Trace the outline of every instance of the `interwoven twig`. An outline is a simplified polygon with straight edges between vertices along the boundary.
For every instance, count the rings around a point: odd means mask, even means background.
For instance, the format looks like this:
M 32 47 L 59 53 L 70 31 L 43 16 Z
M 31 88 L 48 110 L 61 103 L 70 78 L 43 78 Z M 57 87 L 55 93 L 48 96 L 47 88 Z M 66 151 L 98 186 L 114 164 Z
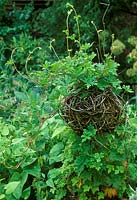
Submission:
M 61 112 L 62 116 L 65 120 L 75 131 L 79 132 L 83 132 L 83 129 L 87 128 L 88 125 L 91 124 L 96 128 L 98 132 L 104 132 L 111 131 L 119 124 L 119 120 L 122 114 L 122 102 L 119 97 L 115 95 L 110 88 L 105 90 L 106 91 L 102 91 L 96 88 L 91 88 L 87 90 L 85 89 L 80 92 L 76 94 L 73 94 L 66 98 L 65 99 L 63 103 L 63 107 Z

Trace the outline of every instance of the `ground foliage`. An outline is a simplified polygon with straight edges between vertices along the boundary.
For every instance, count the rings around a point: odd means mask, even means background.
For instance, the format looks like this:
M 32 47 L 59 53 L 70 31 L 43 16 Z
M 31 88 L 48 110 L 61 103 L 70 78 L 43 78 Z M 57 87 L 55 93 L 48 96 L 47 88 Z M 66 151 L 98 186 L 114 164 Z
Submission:
M 1 5 L 0 22 L 1 27 L 0 34 L 0 49 L 1 53 L 0 62 L 0 171 L 0 199 L 10 200 L 29 199 L 44 200 L 77 199 L 81 200 L 100 199 L 120 199 L 127 198 L 133 192 L 130 198 L 134 198 L 136 189 L 137 171 L 137 130 L 136 126 L 137 122 L 137 116 L 136 105 L 132 104 L 136 98 L 128 86 L 122 86 L 117 73 L 120 67 L 109 54 L 100 54 L 105 46 L 107 50 L 106 43 L 111 40 L 104 40 L 104 33 L 107 39 L 110 33 L 110 29 L 97 35 L 96 29 L 102 22 L 100 16 L 102 6 L 99 1 L 88 1 L 87 4 L 70 2 L 75 4 L 76 11 L 70 3 L 66 6 L 66 2 L 57 3 L 45 10 L 34 11 L 33 4 L 26 5 L 23 9 L 19 10 L 14 7 L 12 11 L 7 11 L 5 1 L 0 1 Z M 78 95 L 81 89 L 86 91 L 90 88 L 96 88 L 103 93 L 109 89 L 114 94 L 124 96 L 125 93 L 127 100 L 122 107 L 122 124 L 116 126 L 114 130 L 105 130 L 105 134 L 98 134 L 98 126 L 94 127 L 92 123 L 84 127 L 82 134 L 78 134 L 66 123 L 61 114 L 64 100 L 72 95 Z M 131 64 L 135 62 L 133 51 L 129 56 Z M 121 6 L 115 1 L 110 2 L 115 8 Z M 131 50 L 137 48 L 130 39 Z M 124 1 L 127 8 L 130 8 L 130 1 Z M 48 40 L 52 38 L 58 35 L 57 41 Z M 66 26 L 66 19 L 69 15 L 69 26 Z M 96 50 L 100 41 L 102 46 Z M 78 16 L 80 11 L 82 17 Z M 85 98 L 86 93 L 82 92 Z M 95 40 L 95 45 L 91 44 Z M 102 17 L 105 9 L 103 8 Z M 131 94 L 132 98 L 127 97 Z M 93 23 L 89 24 L 92 19 Z

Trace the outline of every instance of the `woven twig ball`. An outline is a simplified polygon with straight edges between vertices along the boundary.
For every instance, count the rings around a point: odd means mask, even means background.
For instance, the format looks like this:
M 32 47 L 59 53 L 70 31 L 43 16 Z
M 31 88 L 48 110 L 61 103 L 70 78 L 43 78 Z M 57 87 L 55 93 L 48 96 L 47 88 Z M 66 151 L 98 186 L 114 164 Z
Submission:
M 98 89 L 99 88 L 92 87 L 94 88 L 87 89 L 83 89 L 79 92 L 75 94 L 72 94 L 64 99 L 63 106 L 62 111 L 61 109 L 61 114 L 64 119 L 75 131 L 80 133 L 91 124 L 93 125 L 98 132 L 109 132 L 113 130 L 120 122 L 120 118 L 122 114 L 123 108 L 123 103 L 119 97 L 115 94 L 112 92 L 111 88 L 109 88 L 103 91 Z

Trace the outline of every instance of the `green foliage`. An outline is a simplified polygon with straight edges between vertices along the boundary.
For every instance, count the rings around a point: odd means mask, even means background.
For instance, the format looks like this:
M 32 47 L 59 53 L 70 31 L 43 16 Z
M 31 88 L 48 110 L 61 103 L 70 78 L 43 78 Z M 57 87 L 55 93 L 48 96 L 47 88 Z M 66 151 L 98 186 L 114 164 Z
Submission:
M 26 5 L 24 8 L 20 9 L 13 5 L 13 9 L 9 10 L 6 9 L 6 5 L 8 8 L 8 3 L 4 2 L 3 2 L 2 6 L 4 10 L 4 14 L 0 14 L 1 18 L 0 23 L 1 27 L 0 32 L 0 51 L 1 55 L 0 60 L 0 70 L 6 70 L 8 74 L 9 73 L 16 73 L 17 70 L 26 73 L 26 69 L 24 69 L 25 65 L 27 68 L 27 70 L 33 70 L 40 69 L 41 67 L 41 63 L 43 63 L 46 58 L 49 57 L 49 49 L 47 43 L 49 42 L 46 42 L 41 38 L 38 39 L 34 38 L 31 30 L 32 28 L 31 23 L 33 14 L 33 10 L 34 8 L 32 3 Z M 9 4 L 10 6 L 10 1 Z M 16 70 L 15 68 L 16 65 Z
M 105 60 L 101 63 L 97 63 L 93 61 L 97 55 L 93 52 L 89 54 L 85 52 L 90 48 L 91 44 L 86 44 L 81 46 L 81 50 L 77 52 L 76 53 L 73 57 L 68 56 L 56 62 L 52 63 L 48 63 L 48 62 L 43 65 L 44 70 L 33 74 L 34 77 L 37 78 L 37 82 L 39 82 L 43 85 L 44 84 L 48 84 L 55 88 L 54 89 L 50 94 L 51 98 L 57 98 L 61 97 L 61 95 L 65 96 L 69 94 L 69 92 L 75 91 L 73 92 L 80 91 L 80 87 L 87 88 L 91 87 L 92 86 L 96 86 L 100 89 L 103 90 L 106 88 L 111 87 L 115 90 L 119 88 L 120 81 L 117 77 L 117 73 L 116 72 L 118 65 L 110 56 L 106 55 L 105 56 Z
M 90 139 L 86 139 L 86 141 L 83 141 L 83 137 L 79 137 L 68 135 L 68 139 L 64 149 L 63 158 L 63 165 L 57 170 L 56 168 L 56 177 L 54 171 L 54 176 L 50 173 L 49 179 L 52 179 L 53 186 L 50 190 L 53 194 L 53 199 L 63 199 L 63 197 L 77 196 L 81 199 L 91 199 L 96 197 L 98 199 L 100 195 L 101 190 L 103 193 L 104 188 L 108 188 L 112 186 L 118 191 L 118 195 L 120 200 L 125 193 L 126 195 L 126 190 L 128 187 L 127 182 L 134 183 L 130 180 L 135 180 L 136 172 L 136 166 L 133 166 L 132 161 L 135 162 L 131 159 L 136 156 L 135 144 L 136 146 L 136 140 L 132 136 L 133 133 L 135 134 L 134 130 L 128 126 L 129 127 L 119 127 L 113 134 L 107 134 L 103 136 L 98 136 L 94 137 L 94 132 L 91 132 L 91 129 L 88 130 Z M 126 152 L 131 152 L 127 147 L 132 146 L 132 155 L 128 156 Z M 131 137 L 125 135 L 132 131 Z M 120 138 L 123 140 L 120 143 Z M 134 176 L 132 173 L 134 170 Z M 104 197 L 102 194 L 102 200 Z M 131 170 L 131 165 L 133 168 Z M 127 132 L 126 128 L 128 128 Z
M 132 36 L 128 38 L 128 41 L 127 45 L 126 45 L 119 40 L 117 39 L 112 42 L 111 51 L 113 55 L 117 56 L 121 56 L 121 53 L 124 57 L 124 52 L 125 52 L 127 48 L 129 48 L 128 50 L 128 54 L 125 59 L 125 67 L 124 72 L 126 72 L 125 74 L 127 81 L 131 83 L 132 85 L 133 83 L 133 87 L 132 87 L 135 92 L 135 97 L 137 93 L 136 85 L 137 75 L 137 44 L 136 46 L 137 37 L 133 36 Z M 129 69 L 126 69 L 127 68 Z
M 77 199 L 104 199 L 108 197 L 116 197 L 120 198 L 127 197 L 129 190 L 128 184 L 134 185 L 137 174 L 136 173 L 136 169 L 137 165 L 135 160 L 136 158 L 136 123 L 137 121 L 136 114 L 132 116 L 132 112 L 127 111 L 127 118 L 125 124 L 118 127 L 113 132 L 109 133 L 96 134 L 96 131 L 92 125 L 86 128 L 81 136 L 80 136 L 60 122 L 56 121 L 56 128 L 52 130 L 52 134 L 51 138 L 60 140 L 52 147 L 49 156 L 49 164 L 51 168 L 48 172 L 46 184 L 49 192 L 46 199 L 62 199 L 74 197 Z M 121 91 L 120 82 L 117 76 L 117 69 L 118 65 L 109 55 L 105 55 L 105 60 L 100 63 L 93 62 L 96 60 L 96 54 L 93 52 L 88 54 L 87 52 L 91 46 L 90 44 L 85 44 L 80 47 L 80 51 L 78 51 L 72 56 L 68 56 L 53 63 L 47 62 L 43 65 L 43 72 L 35 73 L 32 74 L 35 78 L 42 86 L 46 85 L 48 90 L 50 87 L 48 98 L 53 108 L 58 110 L 61 106 L 64 98 L 72 94 L 80 92 L 84 88 L 97 87 L 102 90 L 111 87 L 113 91 L 118 93 Z M 82 91 L 81 95 L 87 95 Z
M 51 39 L 55 38 L 56 39 L 55 46 L 56 51 L 63 54 L 66 49 L 66 45 L 63 31 L 61 30 L 66 30 L 66 21 L 62 19 L 67 19 L 67 10 L 71 9 L 68 5 L 66 6 L 67 1 L 66 0 L 64 1 L 55 1 L 54 5 L 53 6 L 46 9 L 41 10 L 36 16 L 36 18 L 33 22 L 33 30 L 35 34 L 40 35 L 46 39 Z M 87 1 L 88 0 L 84 1 L 77 2 L 73 0 L 72 0 L 68 2 L 70 3 L 69 4 L 73 5 L 73 8 L 77 8 L 77 12 L 80 13 L 80 17 L 78 14 L 77 17 L 79 16 L 80 23 L 81 41 L 83 43 L 90 42 L 94 41 L 96 36 L 97 36 L 95 28 L 91 25 L 91 21 L 97 22 L 95 23 L 98 28 L 101 23 L 101 13 L 99 5 L 99 1 L 94 2 L 93 0 Z M 69 21 L 69 25 L 71 28 L 69 36 L 73 35 L 74 36 L 75 35 L 77 40 L 78 40 L 77 35 L 78 32 L 76 22 L 75 24 L 76 18 L 75 14 L 73 11 L 71 14 L 72 16 Z M 77 46 L 72 43 L 71 42 L 71 37 L 70 39 L 70 45 L 74 52 L 77 48 Z
M 95 3 L 91 0 L 85 2 L 81 1 L 81 3 L 73 2 L 74 6 L 68 3 L 66 9 L 66 2 L 59 3 L 55 3 L 53 7 L 41 11 L 37 16 L 37 20 L 32 22 L 34 30 L 31 30 L 31 21 L 33 5 L 28 5 L 23 9 L 17 11 L 15 7 L 13 11 L 8 13 L 4 8 L 0 14 L 0 23 L 2 27 L 0 31 L 1 36 L 0 41 L 0 49 L 1 53 L 0 62 L 0 125 L 0 199 L 11 200 L 27 199 L 48 200 L 78 199 L 82 200 L 115 198 L 119 199 L 126 198 L 131 195 L 131 187 L 136 188 L 137 172 L 137 130 L 136 126 L 137 122 L 137 118 L 136 105 L 128 105 L 129 101 L 125 106 L 125 121 L 112 132 L 99 134 L 92 124 L 85 129 L 81 135 L 76 134 L 64 121 L 59 113 L 62 106 L 62 101 L 70 95 L 79 93 L 85 88 L 96 87 L 103 91 L 107 88 L 111 88 L 113 93 L 120 94 L 122 90 L 117 72 L 119 66 L 109 54 L 104 54 L 101 59 L 100 52 L 95 53 L 92 51 L 93 47 L 92 40 L 96 33 L 99 37 L 100 41 L 104 42 L 103 47 L 108 42 L 104 39 L 104 35 L 108 36 L 108 32 L 104 30 L 97 34 L 94 26 L 90 28 L 90 20 L 97 21 L 96 26 L 100 24 L 98 17 L 100 13 L 99 1 Z M 45 39 L 53 37 L 58 34 L 59 39 L 55 46 L 58 45 L 58 51 L 63 52 L 60 57 L 58 56 L 51 40 L 49 49 Z M 64 54 L 65 44 L 65 38 L 61 39 L 63 35 L 62 30 L 64 30 L 68 43 L 67 50 Z M 66 31 L 66 21 L 61 19 L 67 16 L 66 11 L 68 9 L 68 15 L 71 15 L 68 21 L 68 26 Z M 34 38 L 34 33 L 40 33 L 45 38 Z M 76 6 L 80 12 L 82 17 L 79 16 L 74 8 Z M 130 87 L 124 86 L 125 91 L 131 92 Z M 6 27 L 3 22 L 5 16 L 7 24 Z M 51 49 L 56 55 L 51 57 Z M 81 95 L 86 98 L 86 93 L 82 92 Z M 1 6 L 5 7 L 4 0 Z M 38 13 L 33 12 L 33 17 Z M 73 28 L 68 31 L 73 23 Z M 25 24 L 21 25 L 22 20 Z
M 43 47 L 43 40 L 41 39 L 37 40 L 32 38 L 30 35 L 21 33 L 19 36 L 20 37 L 13 37 L 9 47 L 12 50 L 11 55 L 11 60 L 8 60 L 6 64 L 7 65 L 13 65 L 13 63 L 16 65 L 18 70 L 27 73 L 28 70 L 33 70 L 40 69 L 41 67 L 41 63 L 43 63 L 46 57 L 45 47 L 44 49 Z M 13 67 L 14 69 L 14 66 Z
M 136 82 L 137 74 L 136 76 L 137 68 L 137 45 L 136 40 L 137 42 L 137 37 L 133 36 L 129 38 L 128 41 L 134 48 L 132 50 L 129 54 L 128 57 L 128 61 L 129 63 L 133 63 L 133 67 L 128 69 L 127 71 L 127 75 L 130 77 L 132 77 Z
M 11 114 L 9 115 L 3 110 L 8 108 L 6 102 L 7 101 L 7 97 L 1 101 L 0 102 L 3 113 L 3 117 L 0 118 L 0 153 L 0 178 L 1 182 L 0 187 L 0 194 L 6 199 L 19 199 L 21 198 L 28 199 L 28 198 L 33 190 L 38 196 L 40 192 L 36 189 L 38 184 L 36 183 L 40 181 L 41 173 L 41 163 L 46 159 L 45 150 L 46 138 L 43 134 L 41 128 L 42 119 L 45 115 L 46 111 L 45 110 L 44 96 L 40 98 L 40 93 L 36 89 L 38 88 L 27 89 L 25 84 L 20 80 L 19 84 L 22 89 L 18 92 L 18 86 L 16 86 L 16 89 L 12 95 L 15 102 L 15 107 L 11 109 L 12 105 L 8 109 L 10 110 Z
M 29 32 L 31 27 L 30 25 L 30 21 L 29 21 L 33 10 L 33 6 L 32 4 L 28 4 L 22 9 L 18 9 L 14 4 L 13 6 L 13 10 L 9 11 L 5 8 L 9 5 L 8 4 L 12 3 L 13 4 L 13 2 L 11 2 L 10 0 L 6 2 L 3 1 L 2 8 L 4 13 L 2 14 L 1 12 L 1 18 L 0 22 L 1 26 L 0 35 L 6 39 L 9 40 L 5 42 L 8 42 L 10 39 L 10 38 L 13 34 L 17 35 L 23 31 L 24 32 Z M 6 19 L 6 24 L 5 22 Z

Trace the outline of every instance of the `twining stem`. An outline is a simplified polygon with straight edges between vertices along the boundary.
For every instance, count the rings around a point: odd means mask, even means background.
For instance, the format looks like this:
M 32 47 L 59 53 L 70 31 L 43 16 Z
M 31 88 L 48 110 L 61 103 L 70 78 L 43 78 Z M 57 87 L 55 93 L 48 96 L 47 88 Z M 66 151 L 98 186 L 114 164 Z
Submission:
M 81 47 L 81 40 L 80 31 L 79 20 L 79 16 L 76 11 L 74 7 L 69 3 L 67 3 L 67 7 L 68 5 L 71 9 L 68 11 L 68 14 L 66 20 L 66 24 L 67 28 L 66 32 L 67 38 L 66 36 L 67 42 L 67 47 L 68 55 L 70 56 L 71 49 L 70 51 L 69 46 L 69 38 L 70 34 L 69 27 L 69 18 L 72 12 L 74 12 L 74 16 L 75 14 L 74 18 L 76 21 L 77 28 L 78 34 L 78 38 L 77 42 L 78 42 L 80 49 Z
M 35 50 L 39 49 L 39 50 L 43 49 L 41 47 L 37 47 L 32 50 L 34 51 L 31 51 L 26 60 L 25 65 L 26 74 L 28 75 L 28 73 L 29 73 L 27 68 L 28 64 L 28 61 L 31 60 L 31 57 Z
M 93 25 L 97 33 L 98 38 L 98 42 L 99 46 L 98 44 L 99 48 L 99 62 L 102 61 L 103 61 L 102 53 L 101 50 L 101 46 L 99 34 L 99 31 L 98 31 L 96 26 L 94 22 L 92 20 L 91 22 Z
M 69 57 L 70 55 L 69 42 L 69 17 L 71 13 L 72 12 L 68 12 L 68 14 L 66 20 L 67 29 L 66 33 L 67 37 L 66 35 L 67 45 L 67 50 Z
M 107 29 L 105 27 L 105 18 L 110 5 L 110 4 L 101 3 L 106 6 L 107 6 L 103 16 L 102 18 L 103 30 Z M 105 54 L 105 50 L 104 45 L 103 45 L 103 54 Z M 105 40 L 104 36 L 103 39 L 103 44 L 104 44 Z
M 73 6 L 73 10 L 75 14 L 77 27 L 78 33 L 78 39 L 80 47 L 81 47 L 81 42 L 80 29 L 78 18 L 79 18 L 75 9 L 74 8 Z
M 12 65 L 13 63 L 14 68 L 19 75 L 23 78 L 27 79 L 29 82 L 31 79 L 32 82 L 36 82 L 30 78 L 29 73 L 27 68 L 28 62 L 31 58 L 32 55 L 36 49 L 37 49 L 41 50 L 42 48 L 41 47 L 37 47 L 33 49 L 33 52 L 32 50 L 26 59 L 25 66 L 26 76 L 21 73 L 16 66 L 16 65 L 13 58 L 14 53 L 16 50 L 21 48 L 22 47 L 17 47 L 13 49 L 11 55 Z

